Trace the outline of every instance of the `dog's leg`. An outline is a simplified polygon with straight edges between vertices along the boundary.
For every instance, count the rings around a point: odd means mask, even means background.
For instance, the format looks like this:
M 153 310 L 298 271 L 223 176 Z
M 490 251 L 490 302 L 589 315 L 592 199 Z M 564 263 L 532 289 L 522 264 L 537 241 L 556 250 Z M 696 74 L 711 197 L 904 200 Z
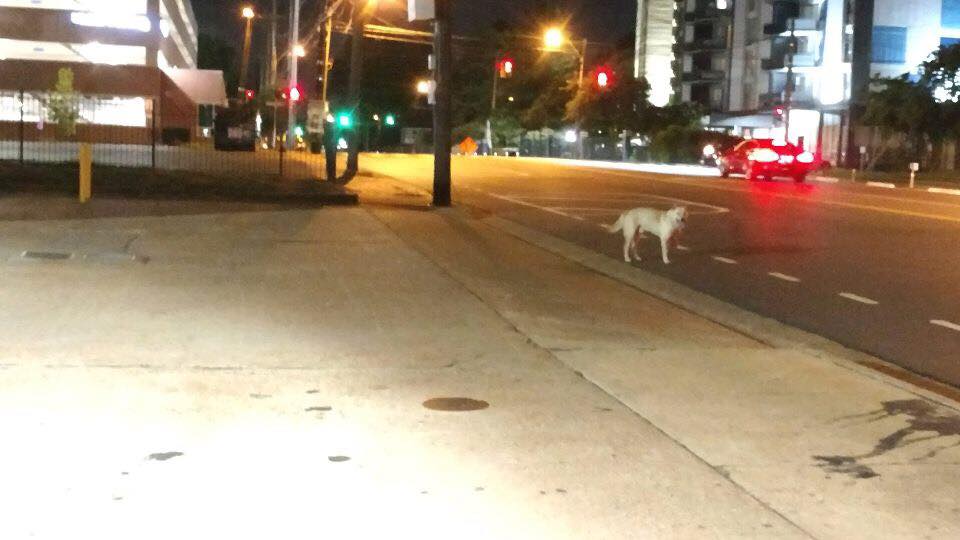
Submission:
M 639 261 L 641 258 L 638 251 L 641 242 L 645 237 L 644 232 L 640 229 L 638 229 L 631 243 L 631 251 L 635 259 Z
M 624 237 L 623 254 L 625 262 L 630 263 L 631 261 L 630 254 L 630 250 L 632 245 L 634 241 L 635 232 L 628 231 L 627 229 L 624 229 Z
M 670 237 L 661 238 L 661 243 L 662 259 L 665 264 L 671 264 L 669 259 L 668 254 L 669 243 Z

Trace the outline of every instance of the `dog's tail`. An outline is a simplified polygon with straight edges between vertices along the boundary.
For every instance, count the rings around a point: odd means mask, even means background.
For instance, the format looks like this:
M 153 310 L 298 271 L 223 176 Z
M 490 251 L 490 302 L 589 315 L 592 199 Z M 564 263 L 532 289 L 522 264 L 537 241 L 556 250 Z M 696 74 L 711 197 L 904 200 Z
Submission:
M 624 216 L 625 215 L 621 214 L 616 222 L 612 225 L 604 225 L 604 227 L 607 231 L 611 233 L 615 233 L 623 229 L 623 224 Z

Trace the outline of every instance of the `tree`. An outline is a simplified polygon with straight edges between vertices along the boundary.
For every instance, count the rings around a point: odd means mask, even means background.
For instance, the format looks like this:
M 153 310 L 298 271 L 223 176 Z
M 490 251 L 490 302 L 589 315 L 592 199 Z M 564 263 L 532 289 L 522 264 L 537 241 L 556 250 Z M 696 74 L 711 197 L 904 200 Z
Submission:
M 575 94 L 565 106 L 565 119 L 589 130 L 600 130 L 616 133 L 627 131 L 646 134 L 653 128 L 654 108 L 648 103 L 649 85 L 645 79 L 636 79 L 628 75 L 633 68 L 621 62 L 618 68 L 612 75 L 613 79 L 603 88 L 596 83 L 599 73 L 608 71 L 606 67 L 597 68 L 585 77 L 584 83 L 575 89 Z
M 920 66 L 920 83 L 929 89 L 930 93 L 941 101 L 951 101 L 955 103 L 960 101 L 960 43 L 948 47 L 942 46 L 936 51 Z
M 940 109 L 929 88 L 922 84 L 913 82 L 905 75 L 897 78 L 885 78 L 875 77 L 871 83 L 871 89 L 862 121 L 864 125 L 874 127 L 879 130 L 883 138 L 880 148 L 873 155 L 869 166 L 874 167 L 890 149 L 898 135 L 906 139 L 912 160 L 923 161 L 927 143 L 941 141 L 946 132 L 940 114 Z
M 79 118 L 79 96 L 74 90 L 74 72 L 69 68 L 60 68 L 58 72 L 58 79 L 54 89 L 47 103 L 50 120 L 56 124 L 58 132 L 61 136 L 68 137 L 76 135 L 76 125 Z

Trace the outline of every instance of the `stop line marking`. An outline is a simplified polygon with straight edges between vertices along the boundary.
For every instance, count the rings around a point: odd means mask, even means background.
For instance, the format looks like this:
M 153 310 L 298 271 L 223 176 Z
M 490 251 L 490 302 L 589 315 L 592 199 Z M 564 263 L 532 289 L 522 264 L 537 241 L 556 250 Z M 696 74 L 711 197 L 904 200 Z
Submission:
M 934 325 L 940 326 L 945 328 L 960 332 L 960 324 L 956 324 L 945 320 L 931 320 L 930 323 Z
M 880 303 L 878 301 L 848 292 L 841 292 L 838 296 L 857 302 L 868 305 L 877 305 Z

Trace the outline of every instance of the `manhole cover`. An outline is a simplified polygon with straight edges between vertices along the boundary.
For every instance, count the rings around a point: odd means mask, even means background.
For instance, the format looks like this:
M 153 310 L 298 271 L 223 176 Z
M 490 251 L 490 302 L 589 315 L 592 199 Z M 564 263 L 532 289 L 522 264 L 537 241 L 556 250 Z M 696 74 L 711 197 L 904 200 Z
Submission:
M 489 403 L 481 400 L 459 397 L 446 397 L 444 398 L 432 398 L 422 403 L 424 407 L 432 410 L 461 412 L 464 411 L 472 411 L 485 409 L 489 407 Z
M 22 254 L 22 258 L 46 260 L 62 260 L 71 259 L 71 253 L 38 251 L 26 251 Z

